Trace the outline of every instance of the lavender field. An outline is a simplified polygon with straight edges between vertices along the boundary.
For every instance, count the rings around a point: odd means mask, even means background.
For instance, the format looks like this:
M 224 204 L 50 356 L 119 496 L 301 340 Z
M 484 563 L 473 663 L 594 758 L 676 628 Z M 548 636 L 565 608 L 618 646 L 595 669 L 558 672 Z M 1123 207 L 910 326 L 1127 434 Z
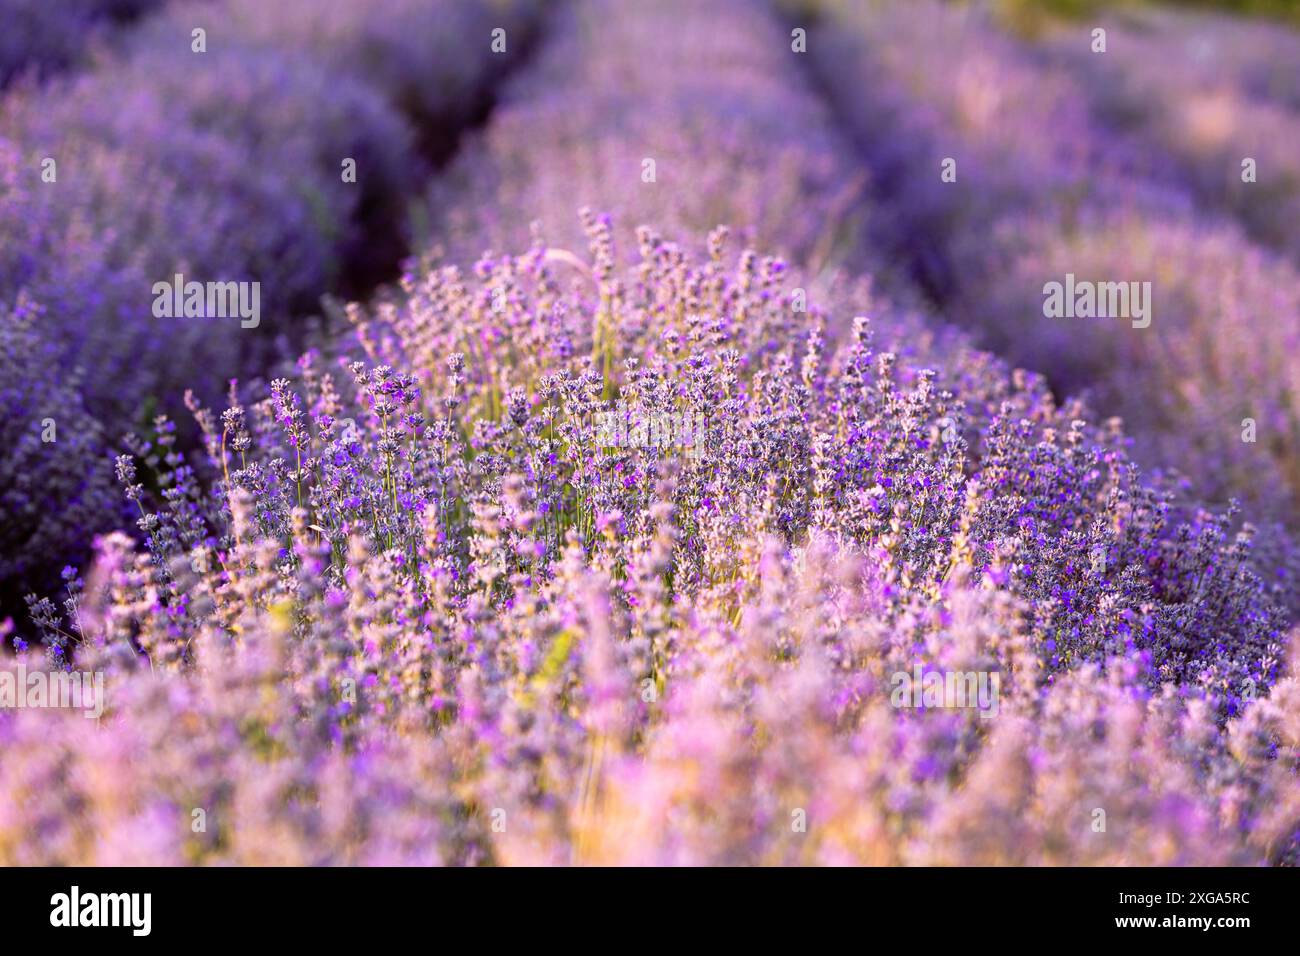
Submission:
M 1102 4 L 1075 18 L 1005 2 L 812 0 L 0 0 L 0 580 L 0 865 L 53 865 L 1296 866 L 1300 853 L 1300 187 L 1300 29 L 1290 22 L 1211 9 Z

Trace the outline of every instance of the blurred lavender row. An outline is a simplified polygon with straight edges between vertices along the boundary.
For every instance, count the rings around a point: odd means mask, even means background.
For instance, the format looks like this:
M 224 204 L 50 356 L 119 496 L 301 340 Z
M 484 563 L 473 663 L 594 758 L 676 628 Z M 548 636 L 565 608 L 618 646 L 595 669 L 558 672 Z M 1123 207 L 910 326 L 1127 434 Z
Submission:
M 0 90 L 20 76 L 37 81 L 84 61 L 97 42 L 113 39 L 117 29 L 162 6 L 165 0 L 1 0 L 0 5 L 0 22 L 5 26 L 0 32 Z
M 834 265 L 863 266 L 857 239 L 866 210 L 865 176 L 790 56 L 789 39 L 774 19 L 742 1 L 698 3 L 670 0 L 652 13 L 619 2 L 567 4 L 556 37 L 528 70 L 511 83 L 489 126 L 433 185 L 424 220 L 425 247 L 440 246 L 450 260 L 466 266 L 485 250 L 526 247 L 535 221 L 553 246 L 578 250 L 586 243 L 574 212 L 584 206 L 605 211 L 622 226 L 619 243 L 630 247 L 635 225 L 649 222 L 662 232 L 698 238 L 720 223 L 728 223 L 742 242 L 752 242 L 817 269 Z M 672 31 L 657 29 L 671 19 Z
M 1300 39 L 1293 32 L 1229 18 L 1157 10 L 1098 20 L 1109 36 L 1106 53 L 1099 56 L 1061 32 L 1052 32 L 1034 51 L 1071 71 L 1101 117 L 1115 128 L 1139 136 L 1164 175 L 1173 176 L 1207 208 L 1237 217 L 1255 239 L 1300 262 L 1300 236 L 1294 226 L 1300 214 L 1300 162 L 1293 145 L 1300 137 Z M 1256 181 L 1243 182 L 1242 165 L 1247 158 L 1256 164 Z
M 1089 28 L 1076 22 L 1054 42 L 1077 48 L 1076 60 L 1092 57 L 1088 80 L 1003 31 L 984 8 L 922 3 L 818 4 L 822 17 L 809 63 L 856 134 L 881 196 L 877 235 L 958 323 L 1013 361 L 1048 374 L 1055 387 L 1067 392 L 1086 390 L 1099 411 L 1122 415 L 1135 439 L 1135 455 L 1149 467 L 1181 468 L 1197 494 L 1220 503 L 1235 495 L 1252 503 L 1256 514 L 1291 520 L 1300 487 L 1300 415 L 1295 364 L 1288 361 L 1300 335 L 1300 277 L 1289 263 L 1255 244 L 1191 183 L 1149 139 L 1148 129 L 1096 111 L 1086 91 L 1116 85 L 1124 40 L 1113 37 L 1105 54 L 1091 54 Z M 1044 285 L 1069 275 L 1088 282 L 1149 280 L 1153 287 L 1152 326 L 1138 329 L 1123 319 L 1051 319 L 1044 314 Z M 1257 198 L 1292 181 L 1288 166 L 1264 165 L 1259 185 L 1241 184 L 1239 159 L 1223 158 L 1213 177 L 1222 190 L 1254 190 Z M 1126 57 L 1147 62 L 1152 84 L 1163 70 L 1170 97 L 1180 88 L 1167 64 L 1181 62 L 1176 54 L 1155 59 L 1142 44 Z M 943 162 L 954 160 L 956 181 L 942 181 Z M 1245 443 L 1247 418 L 1258 438 Z
M 100 437 L 110 443 L 160 410 L 178 411 L 187 387 L 209 397 L 220 395 L 225 381 L 264 366 L 280 342 L 300 341 L 305 332 L 288 321 L 337 284 L 345 268 L 365 271 L 376 248 L 393 250 L 408 194 L 423 181 L 423 153 L 410 124 L 420 122 L 423 140 L 451 142 L 534 29 L 538 7 L 529 3 L 330 2 L 226 0 L 172 5 L 136 30 L 123 49 L 86 74 L 35 89 L 16 89 L 0 103 L 0 298 L 9 317 L 39 309 L 40 318 L 29 331 L 0 330 L 5 335 L 39 335 L 40 349 L 13 352 L 25 381 L 76 380 L 81 399 L 71 406 L 60 396 L 61 385 L 30 389 L 0 411 L 14 444 L 28 439 L 46 416 L 61 421 L 68 444 L 53 444 L 42 474 L 0 488 L 13 519 L 5 523 L 17 567 L 51 559 L 76 541 L 28 537 L 70 487 L 89 497 L 103 491 L 110 462 L 103 448 L 88 464 L 81 452 L 95 443 L 88 433 L 72 434 L 73 422 L 92 416 L 103 423 Z M 154 285 L 178 274 L 200 282 L 258 282 L 265 320 L 257 331 L 244 330 L 238 320 L 154 316 Z M 500 55 L 491 49 L 493 29 L 506 29 L 515 44 Z M 356 160 L 356 183 L 344 182 L 343 160 Z M 205 30 L 201 54 L 193 31 Z

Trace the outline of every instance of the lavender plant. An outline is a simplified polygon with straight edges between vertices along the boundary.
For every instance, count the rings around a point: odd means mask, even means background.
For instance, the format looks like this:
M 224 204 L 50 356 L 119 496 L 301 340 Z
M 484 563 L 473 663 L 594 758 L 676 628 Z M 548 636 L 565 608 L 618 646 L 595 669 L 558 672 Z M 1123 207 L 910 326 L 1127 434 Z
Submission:
M 1142 436 L 1139 455 L 1145 464 L 1180 469 L 1206 499 L 1224 501 L 1235 494 L 1252 504 L 1252 513 L 1293 524 L 1300 475 L 1295 469 L 1300 441 L 1300 409 L 1296 405 L 1295 366 L 1288 358 L 1300 331 L 1300 276 L 1289 264 L 1249 243 L 1235 226 L 1189 220 L 1153 221 L 1131 213 L 1086 218 L 1075 230 L 1061 230 L 1034 220 L 1014 219 L 998 226 L 1000 279 L 983 285 L 978 295 L 990 314 L 1003 318 L 987 338 L 1002 351 L 1058 380 L 1088 388 L 1097 407 L 1118 411 L 1134 434 Z M 1154 316 L 1151 329 L 1137 330 L 1121 319 L 1049 319 L 1043 316 L 1043 283 L 1068 274 L 1082 281 L 1102 282 L 1125 276 L 1151 277 Z
M 87 559 L 90 541 L 74 547 L 87 527 L 121 521 L 120 499 L 113 486 L 109 461 L 102 456 L 102 426 L 83 403 L 77 374 L 52 374 L 57 365 L 49 341 L 40 334 L 41 310 L 34 302 L 21 297 L 12 308 L 0 304 L 0 446 L 5 449 L 0 461 L 0 579 L 6 587 L 0 593 L 4 609 L 19 609 L 22 584 L 50 589 L 57 580 L 44 574 L 55 559 Z
M 164 0 L 63 0 L 54 4 L 40 0 L 5 0 L 0 5 L 0 15 L 6 26 L 0 37 L 0 89 L 22 74 L 41 78 L 67 68 L 82 60 L 95 43 L 108 37 L 118 25 L 160 8 Z
M 542 25 L 544 7 L 535 0 L 479 0 L 472 2 L 424 2 L 420 0 L 388 0 L 366 5 L 349 0 L 283 0 L 272 5 L 250 0 L 224 0 L 218 21 L 244 44 L 303 55 L 330 74 L 355 77 L 382 94 L 421 133 L 423 150 L 441 156 L 452 149 L 459 134 L 494 97 L 498 85 L 536 39 Z M 180 7 L 168 22 L 175 25 L 208 20 L 201 6 Z
M 1225 517 L 1183 512 L 1167 491 L 1141 483 L 1113 428 L 1086 425 L 1082 406 L 1057 408 L 1040 382 L 950 341 L 910 342 L 911 361 L 879 348 L 866 318 L 834 349 L 820 331 L 834 316 L 788 309 L 783 263 L 747 250 L 731 259 L 719 231 L 701 259 L 643 228 L 638 261 L 621 268 L 602 217 L 585 216 L 592 252 L 583 269 L 540 244 L 521 256 L 484 259 L 472 276 L 450 266 L 406 279 L 407 303 L 350 310 L 370 359 L 334 366 L 311 354 L 257 399 L 234 387 L 223 413 L 190 402 L 206 437 L 204 461 L 188 465 L 166 420 L 117 465 L 140 535 L 105 538 L 96 568 L 74 587 L 76 617 L 37 601 L 34 622 L 58 660 L 110 673 L 107 727 L 23 711 L 0 715 L 4 860 L 17 862 L 548 863 L 1282 862 L 1295 853 L 1295 683 L 1282 672 L 1283 619 L 1256 570 L 1248 533 L 1230 538 Z M 895 705 L 892 675 L 916 669 L 1000 674 L 997 712 Z M 686 408 L 709 422 L 695 450 L 602 444 L 597 416 L 617 406 L 637 425 L 668 408 Z M 510 286 L 505 317 L 492 317 L 491 289 Z M 1101 838 L 1089 826 L 1098 803 L 1114 822 Z M 96 759 L 96 775 L 55 772 Z

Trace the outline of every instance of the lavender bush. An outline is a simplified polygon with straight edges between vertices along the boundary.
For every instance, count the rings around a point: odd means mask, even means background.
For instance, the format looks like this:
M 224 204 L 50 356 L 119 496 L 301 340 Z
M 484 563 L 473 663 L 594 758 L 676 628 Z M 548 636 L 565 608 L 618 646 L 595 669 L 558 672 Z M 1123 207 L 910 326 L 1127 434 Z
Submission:
M 46 76 L 69 67 L 83 58 L 96 41 L 106 38 L 117 24 L 143 15 L 161 6 L 165 0 L 4 0 L 0 5 L 0 18 L 6 26 L 0 34 L 0 89 L 21 75 Z
M 77 540 L 85 528 L 125 518 L 112 485 L 110 462 L 100 454 L 102 446 L 101 424 L 85 408 L 76 375 L 51 373 L 58 366 L 51 346 L 39 332 L 42 315 L 38 305 L 22 297 L 11 309 L 0 304 L 0 437 L 5 452 L 0 464 L 0 581 L 8 585 L 18 580 L 52 589 L 55 581 L 45 574 L 51 557 L 61 556 L 69 540 Z M 0 592 L 7 607 L 17 607 L 17 593 Z
M 71 361 L 93 356 L 110 373 L 116 360 L 144 366 L 128 390 L 116 382 L 94 398 L 113 403 L 115 418 L 134 411 L 141 399 L 161 389 L 177 390 L 193 377 L 191 369 L 163 359 L 175 350 L 174 329 L 149 317 L 153 283 L 185 269 L 206 279 L 261 281 L 267 311 L 278 315 L 310 302 L 338 277 L 338 255 L 365 251 L 355 227 L 358 207 L 388 209 L 387 221 L 396 217 L 419 172 L 410 132 L 393 112 L 401 91 L 371 80 L 374 61 L 431 27 L 439 9 L 395 2 L 366 8 L 375 36 L 314 59 L 305 55 L 323 22 L 312 5 L 280 5 L 267 27 L 252 11 L 266 5 L 177 4 L 140 31 L 125 55 L 71 85 L 5 102 L 0 128 L 20 154 L 4 199 L 6 243 L 0 295 L 24 288 L 47 305 L 52 324 L 77 322 L 64 330 L 70 343 L 86 343 Z M 195 363 L 220 379 L 236 374 L 242 337 L 209 324 L 182 330 L 188 347 L 213 353 Z M 462 68 L 467 84 L 484 85 L 493 74 L 489 32 L 485 19 L 475 45 L 455 31 L 466 17 L 440 21 L 452 44 L 484 51 L 439 67 L 445 73 Z M 191 28 L 212 22 L 210 50 L 199 55 L 191 50 Z M 45 183 L 38 176 L 44 156 L 63 161 L 63 183 Z M 86 284 L 108 289 L 130 282 L 129 298 L 87 295 Z M 361 172 L 355 185 L 343 182 L 339 165 L 346 156 L 355 159 Z M 77 309 L 64 320 L 65 303 L 104 300 L 100 315 Z M 81 285 L 67 284 L 80 268 L 98 270 Z M 112 313 L 132 315 L 123 336 Z M 119 276 L 127 259 L 134 276 Z M 172 372 L 158 384 L 149 376 Z M 294 11 L 302 24 L 291 32 Z
M 2 124 L 21 148 L 5 198 L 4 292 L 25 290 L 46 306 L 52 334 L 65 346 L 65 362 L 86 366 L 90 395 L 114 421 L 127 421 L 145 398 L 177 389 L 196 367 L 235 376 L 248 338 L 235 321 L 157 318 L 152 313 L 154 282 L 169 281 L 176 272 L 201 281 L 260 281 L 270 328 L 284 317 L 294 302 L 325 287 L 338 273 L 333 252 L 349 240 L 349 220 L 362 192 L 340 181 L 338 156 L 354 155 L 358 143 L 377 156 L 410 161 L 408 132 L 372 93 L 308 68 L 213 51 L 214 66 L 195 81 L 188 46 L 176 53 L 141 58 L 138 70 L 129 63 L 38 99 L 6 103 Z M 260 109 L 272 89 L 296 88 L 283 113 Z M 47 183 L 39 178 L 43 155 L 56 159 L 59 182 Z M 316 129 L 315 142 L 294 131 Z M 178 349 L 190 358 L 183 364 L 172 359 Z M 123 109 L 106 109 L 109 97 Z M 243 113 L 229 109 L 242 101 Z
M 484 265 L 474 277 L 449 267 L 408 279 L 409 305 L 374 317 L 353 309 L 363 343 L 407 366 L 359 362 L 333 369 L 311 355 L 260 399 L 233 394 L 220 415 L 191 402 L 208 442 L 202 467 L 185 466 L 168 421 L 117 465 L 143 539 L 109 536 L 88 580 L 69 573 L 66 601 L 32 605 L 47 661 L 106 671 L 109 717 L 97 733 L 78 715 L 53 723 L 24 711 L 0 718 L 6 862 L 285 863 L 1065 863 L 1283 862 L 1295 853 L 1296 684 L 1281 671 L 1282 619 L 1254 567 L 1248 533 L 1230 539 L 1221 516 L 1179 513 L 1167 494 L 1141 484 L 1110 429 L 1089 427 L 1024 374 L 1011 379 L 988 355 L 943 345 L 943 373 L 878 350 L 865 317 L 836 350 L 823 346 L 823 315 L 789 311 L 781 262 L 746 251 L 734 259 L 716 232 L 702 261 L 643 229 L 640 261 L 621 270 L 600 217 L 588 217 L 591 280 L 566 284 L 546 246 Z M 890 675 L 919 668 L 1000 674 L 998 713 L 894 706 Z M 691 447 L 606 446 L 602 414 L 627 415 L 630 432 L 673 410 L 708 422 Z M 491 289 L 510 284 L 506 317 L 491 319 Z M 1103 835 L 1088 826 L 1098 805 L 1115 821 Z
M 997 28 L 988 11 L 978 6 L 953 6 L 930 0 L 914 3 L 831 3 L 783 5 L 813 31 L 805 61 L 828 91 L 839 116 L 851 131 L 886 207 L 875 219 L 875 239 L 909 264 L 916 280 L 942 302 L 958 296 L 971 275 L 987 271 L 979 240 L 995 221 L 1018 212 L 1069 214 L 1081 207 L 1138 204 L 1153 210 L 1186 207 L 1185 197 L 1150 183 L 1151 163 L 1136 143 L 1114 136 L 1091 116 L 1087 98 L 1064 69 L 1049 69 Z M 955 182 L 943 182 L 943 161 L 955 159 Z
M 1300 339 L 1300 276 L 1290 265 L 1248 242 L 1234 226 L 1191 220 L 1153 221 L 1131 213 L 1083 218 L 1074 230 L 1028 219 L 1013 219 L 998 225 L 999 276 L 982 286 L 978 295 L 990 315 L 1003 318 L 987 340 L 1054 379 L 1087 386 L 1097 407 L 1119 411 L 1133 434 L 1141 436 L 1141 460 L 1181 469 L 1204 498 L 1223 501 L 1235 494 L 1252 503 L 1254 513 L 1293 523 L 1300 480 L 1300 408 L 1296 366 L 1289 358 Z M 1069 273 L 1081 280 L 1100 282 L 1137 275 L 1154 283 L 1152 327 L 1138 330 L 1122 319 L 1048 319 L 1043 316 L 1043 284 Z
M 171 23 L 210 21 L 238 37 L 241 43 L 304 55 L 327 72 L 355 77 L 383 93 L 396 109 L 418 126 L 426 150 L 441 153 L 450 149 L 459 133 L 494 94 L 495 84 L 538 36 L 544 7 L 535 0 L 473 0 L 469 2 L 429 2 L 425 0 L 383 0 L 375 5 L 346 0 L 281 0 L 273 5 L 251 0 L 225 0 L 219 16 L 208 17 L 201 5 L 179 8 Z M 500 52 L 493 49 L 494 30 L 502 31 Z

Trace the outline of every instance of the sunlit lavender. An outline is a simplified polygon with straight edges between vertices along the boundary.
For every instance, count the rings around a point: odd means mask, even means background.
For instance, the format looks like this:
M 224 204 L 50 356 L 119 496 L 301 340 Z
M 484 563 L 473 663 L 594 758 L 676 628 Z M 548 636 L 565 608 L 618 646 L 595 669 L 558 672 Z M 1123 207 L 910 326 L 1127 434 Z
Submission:
M 800 0 L 321 0 L 85 3 L 85 26 L 48 26 L 21 1 L 30 29 L 0 51 L 0 633 L 0 865 L 571 865 L 1172 866 L 1300 864 L 1300 555 L 1293 544 L 1300 479 L 1300 299 L 1294 163 L 1278 130 L 1300 122 L 1300 73 L 1283 62 L 1300 36 L 1276 20 L 1153 10 L 1122 20 L 1013 17 L 1004 5 Z M 1068 276 L 1085 283 L 1151 283 L 1150 316 L 1052 317 L 1043 288 Z M 257 283 L 256 327 L 211 304 Z M 59 695 L 60 677 L 102 675 L 102 694 Z

